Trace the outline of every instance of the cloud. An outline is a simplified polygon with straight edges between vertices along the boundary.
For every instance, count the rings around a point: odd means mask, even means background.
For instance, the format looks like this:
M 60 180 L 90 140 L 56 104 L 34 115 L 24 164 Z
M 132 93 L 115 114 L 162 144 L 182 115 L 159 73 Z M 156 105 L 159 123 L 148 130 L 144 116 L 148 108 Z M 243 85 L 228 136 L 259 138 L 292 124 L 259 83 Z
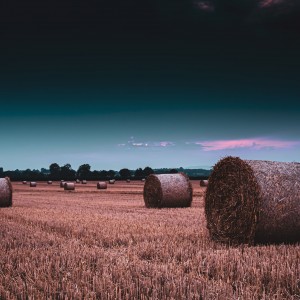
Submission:
M 201 146 L 204 151 L 215 151 L 219 150 L 238 149 L 246 148 L 251 149 L 258 150 L 270 148 L 268 149 L 286 149 L 291 148 L 295 146 L 300 145 L 300 141 L 287 141 L 271 139 L 261 138 L 254 138 L 252 139 L 247 139 L 225 140 L 201 141 L 190 143 L 192 142 L 188 142 L 188 144 L 193 144 Z
M 128 149 L 139 148 L 164 148 L 171 147 L 175 146 L 175 143 L 171 141 L 156 141 L 140 142 L 142 141 L 136 142 L 134 137 L 131 137 L 127 143 L 120 143 L 119 142 L 118 147 L 127 147 Z

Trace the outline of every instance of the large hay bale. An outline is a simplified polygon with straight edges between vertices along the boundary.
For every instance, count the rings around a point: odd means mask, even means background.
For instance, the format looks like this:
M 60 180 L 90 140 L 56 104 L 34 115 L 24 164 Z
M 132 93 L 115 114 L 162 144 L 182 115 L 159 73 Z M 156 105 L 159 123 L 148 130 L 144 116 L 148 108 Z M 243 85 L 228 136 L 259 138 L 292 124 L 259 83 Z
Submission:
M 289 242 L 300 241 L 300 163 L 291 163 L 267 161 L 249 160 L 243 160 L 237 157 L 231 157 L 229 156 L 219 161 L 214 167 L 210 176 L 205 198 L 205 210 L 207 221 L 207 226 L 213 240 L 234 244 L 247 243 L 245 244 L 276 242 Z
M 105 182 L 98 182 L 97 185 L 97 189 L 107 189 L 107 183 Z
M 37 183 L 32 181 L 30 183 L 30 187 L 36 187 L 37 185 Z
M 13 191 L 11 183 L 9 178 L 7 177 L 5 178 L 0 178 L 0 207 L 8 207 L 12 206 L 12 191 Z
M 203 187 L 207 187 L 208 185 L 208 180 L 200 180 L 200 186 Z
M 193 190 L 189 178 L 185 174 L 181 173 L 175 174 L 162 174 L 158 175 L 152 174 L 147 177 L 144 187 L 144 200 L 146 207 L 150 208 L 175 207 L 187 207 L 191 206 Z
M 64 190 L 75 190 L 75 183 L 67 182 L 65 182 L 64 185 Z

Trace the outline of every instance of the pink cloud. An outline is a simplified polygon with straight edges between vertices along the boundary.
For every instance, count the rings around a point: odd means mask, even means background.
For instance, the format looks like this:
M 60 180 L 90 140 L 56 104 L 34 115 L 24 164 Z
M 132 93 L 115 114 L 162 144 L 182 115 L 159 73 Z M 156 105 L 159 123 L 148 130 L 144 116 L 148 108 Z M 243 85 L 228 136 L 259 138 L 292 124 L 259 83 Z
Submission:
M 201 145 L 204 151 L 208 151 L 223 150 L 229 149 L 248 148 L 258 150 L 266 148 L 278 149 L 283 148 L 290 148 L 294 146 L 299 145 L 300 143 L 299 141 L 288 141 L 276 140 L 261 138 L 255 138 L 251 139 L 228 140 L 202 141 L 204 142 L 196 142 L 195 144 Z

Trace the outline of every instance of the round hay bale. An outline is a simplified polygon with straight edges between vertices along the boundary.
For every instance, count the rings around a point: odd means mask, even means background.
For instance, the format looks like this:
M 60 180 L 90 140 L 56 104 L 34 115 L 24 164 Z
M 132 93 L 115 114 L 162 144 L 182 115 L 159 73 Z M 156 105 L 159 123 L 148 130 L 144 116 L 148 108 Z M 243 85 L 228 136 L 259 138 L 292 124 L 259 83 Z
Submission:
M 147 179 L 143 178 L 141 180 L 142 182 L 146 182 L 144 181 Z
M 200 180 L 200 186 L 203 187 L 207 187 L 208 185 L 208 180 Z
M 111 179 L 110 181 L 109 179 L 109 184 L 114 184 L 115 183 L 115 179 Z
M 60 187 L 63 188 L 65 183 L 67 183 L 65 181 L 61 181 L 60 183 Z
M 207 225 L 210 235 L 214 240 L 233 244 L 247 243 L 246 244 L 278 242 L 291 242 L 300 241 L 300 195 L 299 191 L 300 185 L 300 163 L 290 163 L 269 161 L 247 160 L 229 156 L 221 160 L 214 166 L 213 171 L 210 176 L 205 198 L 205 212 L 207 221 Z
M 80 180 L 78 179 L 76 179 L 76 183 L 80 183 Z
M 129 183 L 131 180 L 129 179 L 125 179 L 127 180 L 125 181 Z
M 87 180 L 82 180 L 82 184 L 87 184 Z
M 52 184 L 52 181 L 48 180 L 50 181 L 47 181 L 47 184 Z
M 97 185 L 97 189 L 107 189 L 107 183 L 105 182 L 98 182 Z
M 75 190 L 75 183 L 67 182 L 65 182 L 64 185 L 64 190 Z
M 162 174 L 158 175 L 152 174 L 147 177 L 144 187 L 144 200 L 146 207 L 151 208 L 174 207 L 190 207 L 192 201 L 193 189 L 188 177 L 182 173 L 178 173 L 176 174 Z
M 13 191 L 11 183 L 9 178 L 7 177 L 5 178 L 0 178 L 0 207 L 8 207 L 12 206 L 12 193 Z
M 30 182 L 30 187 L 36 187 L 37 185 L 37 183 L 35 182 Z
M 27 184 L 27 181 L 22 181 L 22 184 Z

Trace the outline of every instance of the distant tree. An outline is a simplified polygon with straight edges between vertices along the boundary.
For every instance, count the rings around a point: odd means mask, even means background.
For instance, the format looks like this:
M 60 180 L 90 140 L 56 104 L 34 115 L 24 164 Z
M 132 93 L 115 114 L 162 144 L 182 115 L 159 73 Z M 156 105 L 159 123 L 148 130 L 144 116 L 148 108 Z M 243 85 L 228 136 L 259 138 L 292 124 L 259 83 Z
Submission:
M 131 173 L 129 169 L 125 168 L 124 168 L 120 170 L 119 173 L 122 179 L 127 179 L 131 177 Z
M 80 180 L 86 179 L 90 179 L 90 175 L 91 171 L 90 172 L 91 166 L 88 164 L 84 164 L 80 166 L 79 167 L 77 171 L 77 175 Z
M 108 172 L 105 170 L 101 170 L 99 173 L 99 179 L 103 180 L 107 180 L 109 177 Z
M 170 169 L 169 173 L 171 174 L 175 174 L 178 173 L 178 170 L 174 168 Z
M 145 178 L 146 177 L 152 174 L 154 174 L 154 170 L 151 168 L 147 166 L 147 168 L 146 166 L 143 171 L 144 173 Z
M 72 181 L 70 180 L 75 180 L 76 175 L 76 171 L 72 169 L 71 165 L 69 164 L 65 164 L 65 165 L 61 167 L 61 175 L 62 179 Z
M 142 168 L 138 168 L 138 170 L 137 168 L 134 174 L 134 177 L 137 179 L 142 179 L 144 176 L 144 172 Z
M 49 167 L 50 173 L 50 179 L 55 180 L 59 180 L 61 176 L 61 170 L 60 166 L 56 163 L 52 163 Z
M 116 171 L 112 170 L 108 170 L 110 171 L 107 171 L 108 179 L 113 179 L 115 177 Z
M 3 176 L 4 171 L 2 167 L 0 167 L 0 177 L 4 177 Z

